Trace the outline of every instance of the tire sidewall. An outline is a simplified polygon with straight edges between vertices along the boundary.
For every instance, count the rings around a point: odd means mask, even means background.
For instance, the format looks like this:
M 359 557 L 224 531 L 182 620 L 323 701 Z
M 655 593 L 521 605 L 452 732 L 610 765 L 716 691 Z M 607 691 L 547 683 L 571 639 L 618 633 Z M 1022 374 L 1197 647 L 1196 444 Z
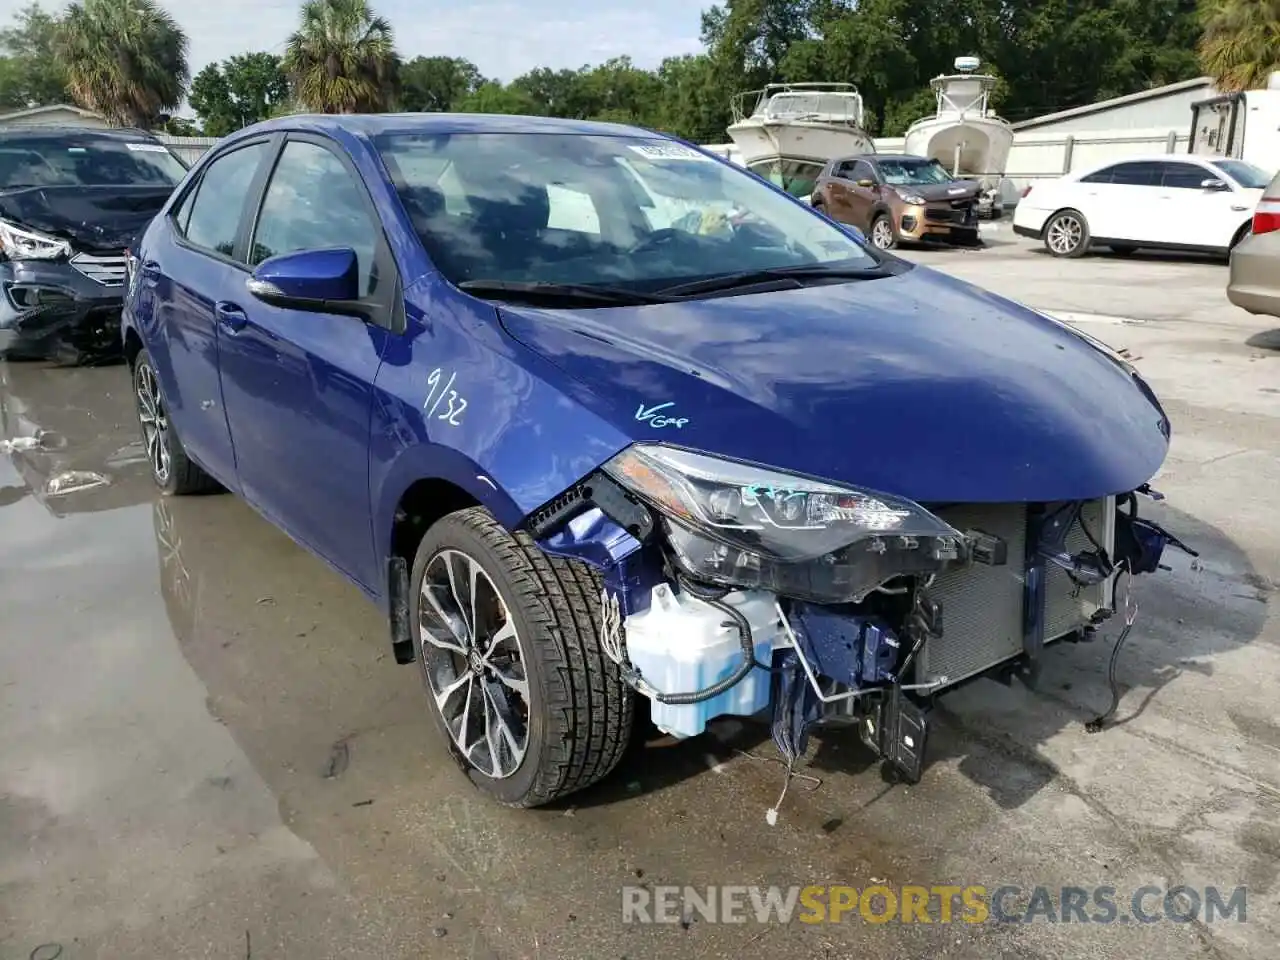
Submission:
M 1090 241 L 1090 233 L 1089 226 L 1083 215 L 1075 210 L 1063 210 L 1054 214 L 1045 225 L 1044 232 L 1045 239 L 1043 244 L 1050 255 L 1059 258 L 1076 258 L 1081 256 L 1089 249 Z M 1052 227 L 1064 217 L 1071 217 L 1081 224 L 1081 233 L 1079 241 L 1071 250 L 1063 252 L 1056 251 L 1050 246 L 1048 238 Z
M 141 409 L 138 393 L 139 382 L 143 368 L 149 368 L 152 372 L 158 393 L 162 393 L 158 372 L 148 352 L 144 348 L 135 358 L 132 369 L 132 385 L 136 419 L 145 450 L 146 442 L 146 434 L 141 421 Z M 148 453 L 149 470 L 154 484 L 165 494 L 172 495 L 176 486 L 177 464 L 175 459 L 173 442 L 174 436 L 171 422 L 164 435 L 163 441 L 168 449 L 169 461 L 169 470 L 167 479 L 162 482 L 157 475 Z M 168 405 L 161 394 L 160 400 L 164 405 L 166 418 L 170 417 Z
M 415 653 L 432 721 L 450 754 L 474 784 L 504 804 L 517 805 L 533 790 L 541 769 L 549 725 L 545 706 L 550 699 L 546 693 L 542 662 L 537 655 L 535 644 L 555 642 L 554 638 L 536 636 L 507 569 L 485 541 L 454 514 L 444 518 L 428 529 L 419 546 L 410 575 L 411 631 Z M 427 670 L 422 641 L 420 598 L 423 580 L 430 561 L 444 548 L 459 551 L 478 561 L 498 591 L 515 623 L 529 689 L 528 739 L 525 754 L 515 773 L 503 779 L 490 778 L 476 768 L 463 756 L 436 705 Z
M 891 250 L 896 246 L 898 239 L 894 230 L 893 225 L 889 217 L 885 213 L 880 213 L 873 217 L 870 226 L 868 238 L 872 246 L 879 250 L 885 251 Z M 880 246 L 876 243 L 874 238 L 877 224 L 882 221 L 884 222 L 888 229 L 890 239 L 888 244 L 884 246 Z

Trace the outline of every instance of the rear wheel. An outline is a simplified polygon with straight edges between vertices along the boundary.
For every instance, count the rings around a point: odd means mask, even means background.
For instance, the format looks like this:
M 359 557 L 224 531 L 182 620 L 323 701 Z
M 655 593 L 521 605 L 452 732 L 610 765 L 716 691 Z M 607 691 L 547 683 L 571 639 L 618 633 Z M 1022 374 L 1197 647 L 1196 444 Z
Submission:
M 1088 250 L 1090 234 L 1086 219 L 1080 212 L 1068 209 L 1054 214 L 1044 228 L 1044 244 L 1049 253 L 1056 257 L 1073 258 L 1082 256 Z
M 601 580 L 587 564 L 546 555 L 523 532 L 512 536 L 484 508 L 474 507 L 448 515 L 427 531 L 416 554 L 410 585 L 417 609 L 411 627 L 432 716 L 450 749 L 473 783 L 504 804 L 521 807 L 539 806 L 596 783 L 614 769 L 630 740 L 635 698 L 600 646 Z
M 165 494 L 180 495 L 214 492 L 221 488 L 205 471 L 188 458 L 170 420 L 153 362 L 145 348 L 137 354 L 133 367 L 133 381 L 136 409 L 153 480 Z
M 883 250 L 893 249 L 897 241 L 892 224 L 886 214 L 879 214 L 873 220 L 870 229 L 870 238 L 873 245 L 877 248 Z

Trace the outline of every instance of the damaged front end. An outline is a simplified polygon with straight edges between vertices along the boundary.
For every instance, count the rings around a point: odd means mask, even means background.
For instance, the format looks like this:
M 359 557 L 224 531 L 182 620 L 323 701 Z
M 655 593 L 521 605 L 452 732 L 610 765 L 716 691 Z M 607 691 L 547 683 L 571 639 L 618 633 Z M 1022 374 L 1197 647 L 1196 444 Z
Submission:
M 1157 570 L 1166 545 L 1193 552 L 1156 523 L 1137 517 L 1137 494 L 1160 497 L 1148 488 L 1081 502 L 923 505 L 887 494 L 819 481 L 658 444 L 635 444 L 527 519 L 524 526 L 546 552 L 585 561 L 599 570 L 603 579 L 601 645 L 629 684 L 652 701 L 652 721 L 677 738 L 698 735 L 715 717 L 766 715 L 789 767 L 804 753 L 812 724 L 838 720 L 857 724 L 864 742 L 902 778 L 914 783 L 922 774 L 932 698 L 978 676 L 1021 677 L 1034 685 L 1041 652 L 1050 642 L 1087 640 L 1116 609 L 1117 581 Z

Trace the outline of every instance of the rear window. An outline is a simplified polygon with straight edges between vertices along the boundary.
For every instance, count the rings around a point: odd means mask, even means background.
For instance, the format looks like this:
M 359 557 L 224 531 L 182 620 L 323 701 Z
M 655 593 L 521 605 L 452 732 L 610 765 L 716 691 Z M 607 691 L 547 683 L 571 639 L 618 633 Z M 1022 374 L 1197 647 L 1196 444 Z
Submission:
M 175 186 L 187 172 L 182 163 L 161 143 L 145 140 L 129 141 L 113 138 L 82 136 L 78 137 L 22 137 L 0 142 L 0 189 L 52 186 Z

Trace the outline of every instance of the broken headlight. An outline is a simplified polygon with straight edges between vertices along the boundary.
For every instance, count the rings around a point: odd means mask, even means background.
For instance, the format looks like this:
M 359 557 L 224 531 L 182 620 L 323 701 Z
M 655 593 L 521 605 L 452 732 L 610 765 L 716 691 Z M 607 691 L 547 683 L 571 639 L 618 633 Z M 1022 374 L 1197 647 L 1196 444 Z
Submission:
M 53 260 L 70 254 L 70 244 L 66 241 L 31 230 L 21 228 L 0 219 L 0 250 L 9 260 L 28 260 L 32 259 Z
M 735 587 L 761 589 L 822 603 L 859 601 L 879 585 L 897 576 L 935 573 L 966 551 L 964 536 L 917 504 L 903 498 L 784 474 L 776 471 L 657 444 L 636 444 L 619 454 L 604 467 L 611 476 L 662 513 L 668 540 L 678 565 L 692 578 Z

